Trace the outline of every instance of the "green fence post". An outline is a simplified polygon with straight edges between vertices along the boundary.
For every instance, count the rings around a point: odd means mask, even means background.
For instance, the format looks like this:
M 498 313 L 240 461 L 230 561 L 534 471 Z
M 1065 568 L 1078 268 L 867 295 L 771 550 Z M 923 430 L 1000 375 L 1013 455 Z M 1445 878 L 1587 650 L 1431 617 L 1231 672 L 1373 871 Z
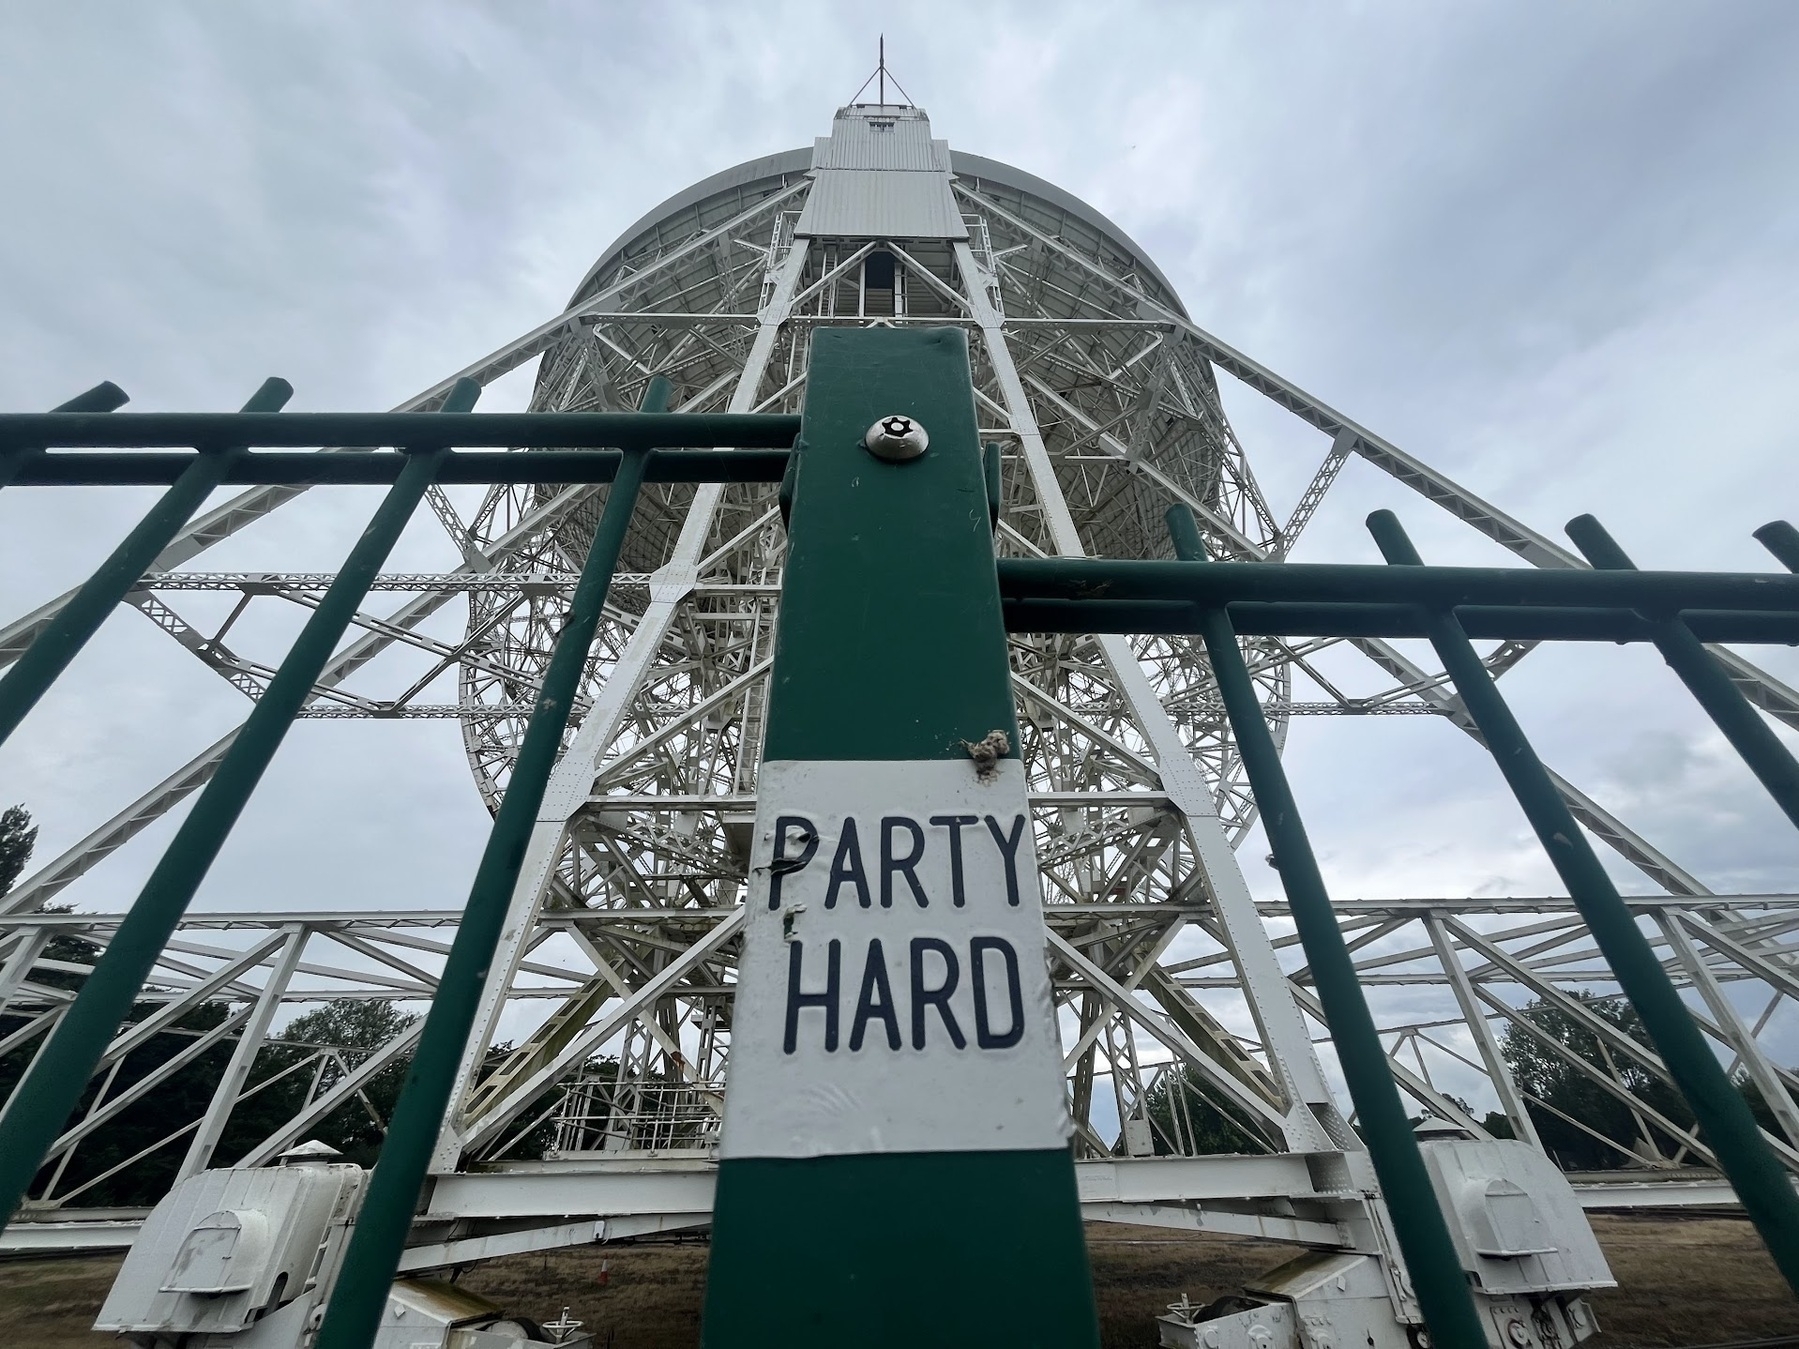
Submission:
M 1554 785 L 1453 612 L 1425 610 L 1427 635 L 1472 719 L 1591 932 L 1595 942 L 1695 1116 L 1702 1133 L 1789 1285 L 1799 1292 L 1799 1200 L 1792 1177 L 1773 1155 L 1743 1098 L 1703 1038 L 1685 1004 Z M 1389 564 L 1422 566 L 1420 556 L 1393 513 L 1379 510 L 1368 517 L 1368 525 Z
M 130 400 L 120 387 L 110 381 L 104 381 L 50 410 L 55 413 L 101 413 L 113 411 Z M 0 488 L 4 488 L 14 480 L 20 468 L 39 452 L 32 447 L 15 445 L 0 449 Z
M 429 1012 L 388 1127 L 317 1342 L 317 1349 L 367 1349 L 377 1332 L 460 1067 L 460 1062 L 533 826 L 571 713 L 651 451 L 631 449 L 623 454 L 548 667 Z M 663 412 L 671 389 L 667 380 L 657 376 L 647 389 L 643 412 Z
M 1638 611 L 1652 626 L 1652 641 L 1665 660 L 1794 824 L 1799 826 L 1799 764 L 1685 623 L 1677 615 Z M 1568 522 L 1566 531 L 1594 568 L 1612 570 L 1636 570 L 1634 563 L 1593 515 L 1582 515 Z
M 0 1229 L 11 1218 L 115 1031 L 124 1019 L 246 803 L 437 470 L 444 450 L 413 453 L 371 520 L 168 847 L 78 995 L 0 1114 Z M 465 411 L 479 395 L 479 386 L 469 379 L 455 385 L 445 407 Z
M 222 479 L 235 452 L 229 450 L 202 452 L 36 638 L 0 681 L 0 745 L 4 743 L 32 707 L 88 641 Z M 244 412 L 277 412 L 293 394 L 286 380 L 269 379 L 244 406 Z M 95 411 L 107 397 L 104 384 L 71 402 L 91 404 L 76 410 Z
M 753 839 L 702 1336 L 706 1347 L 1094 1346 L 1098 1335 L 1072 1158 L 1025 777 L 1021 764 L 966 341 L 959 329 L 821 329 L 813 335 Z
M 1418 1302 L 1434 1344 L 1442 1349 L 1487 1349 L 1488 1341 L 1469 1285 L 1382 1046 L 1284 770 L 1226 611 L 1214 607 L 1204 612 L 1201 631 L 1219 692 L 1230 722 L 1344 1076 Z M 1191 509 L 1177 504 L 1166 516 L 1178 558 L 1209 566 Z

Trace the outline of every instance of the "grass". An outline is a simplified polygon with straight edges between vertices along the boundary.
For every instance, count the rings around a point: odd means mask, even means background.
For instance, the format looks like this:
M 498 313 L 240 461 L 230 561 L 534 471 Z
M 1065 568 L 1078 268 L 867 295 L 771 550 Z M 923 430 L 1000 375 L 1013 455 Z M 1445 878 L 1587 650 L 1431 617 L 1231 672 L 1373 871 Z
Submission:
M 1597 1349 L 1661 1349 L 1799 1333 L 1799 1310 L 1746 1221 L 1731 1217 L 1601 1214 L 1592 1220 L 1621 1287 L 1592 1297 L 1605 1335 L 1587 1343 Z M 519 1314 L 549 1321 L 566 1305 L 608 1349 L 685 1349 L 696 1344 L 708 1248 L 692 1244 L 580 1248 L 497 1260 L 463 1274 L 461 1284 Z M 1184 1293 L 1198 1304 L 1235 1289 L 1290 1256 L 1291 1248 L 1266 1242 L 1129 1227 L 1090 1227 L 1089 1244 L 1105 1349 L 1135 1349 L 1157 1345 L 1154 1317 Z M 120 1263 L 116 1256 L 0 1263 L 0 1345 L 30 1345 L 37 1349 L 96 1349 L 119 1341 L 88 1329 Z
M 115 1336 L 95 1333 L 90 1328 L 123 1259 L 116 1256 L 90 1256 L 55 1259 L 23 1259 L 0 1263 L 0 1346 L 31 1346 L 35 1349 L 89 1349 L 96 1346 L 121 1344 Z
M 1799 1333 L 1799 1308 L 1749 1222 L 1740 1217 L 1666 1217 L 1648 1213 L 1592 1214 L 1592 1224 L 1620 1286 L 1591 1297 L 1605 1337 L 1588 1343 L 1650 1347 L 1702 1345 Z

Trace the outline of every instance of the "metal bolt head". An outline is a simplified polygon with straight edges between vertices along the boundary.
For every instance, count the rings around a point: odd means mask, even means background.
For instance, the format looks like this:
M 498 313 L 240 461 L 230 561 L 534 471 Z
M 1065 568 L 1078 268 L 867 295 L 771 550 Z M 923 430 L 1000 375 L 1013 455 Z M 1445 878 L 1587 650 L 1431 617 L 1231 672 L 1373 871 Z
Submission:
M 864 447 L 878 458 L 892 462 L 905 462 L 921 456 L 928 446 L 928 435 L 922 425 L 909 417 L 897 414 L 883 417 L 871 426 L 864 437 Z

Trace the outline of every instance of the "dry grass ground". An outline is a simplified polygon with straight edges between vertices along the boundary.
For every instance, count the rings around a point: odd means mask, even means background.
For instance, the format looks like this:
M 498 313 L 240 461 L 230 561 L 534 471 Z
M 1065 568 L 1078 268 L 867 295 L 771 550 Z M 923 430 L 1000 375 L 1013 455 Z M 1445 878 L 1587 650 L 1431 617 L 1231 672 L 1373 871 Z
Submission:
M 23 1260 L 0 1263 L 0 1345 L 10 1349 L 83 1349 L 119 1343 L 113 1336 L 94 1333 L 90 1328 L 121 1263 L 121 1257 L 100 1256 L 49 1260 Z
M 1605 1333 L 1593 1349 L 1700 1345 L 1799 1333 L 1799 1310 L 1746 1222 L 1733 1218 L 1598 1215 L 1593 1222 L 1621 1286 L 1594 1298 Z M 503 1259 L 465 1273 L 462 1283 L 521 1314 L 550 1319 L 566 1303 L 612 1349 L 682 1349 L 696 1344 L 707 1248 L 694 1245 L 587 1248 Z M 1198 1303 L 1232 1290 L 1286 1258 L 1290 1249 L 1276 1244 L 1138 1228 L 1096 1227 L 1088 1232 L 1105 1349 L 1156 1345 L 1153 1317 L 1184 1293 Z M 0 1263 L 0 1346 L 39 1349 L 93 1349 L 116 1342 L 88 1329 L 120 1262 L 115 1257 Z
M 1799 1334 L 1799 1309 L 1747 1219 L 1688 1216 L 1671 1219 L 1653 1214 L 1593 1214 L 1593 1224 L 1620 1286 L 1592 1297 L 1605 1336 L 1594 1344 L 1649 1347 L 1695 1345 Z

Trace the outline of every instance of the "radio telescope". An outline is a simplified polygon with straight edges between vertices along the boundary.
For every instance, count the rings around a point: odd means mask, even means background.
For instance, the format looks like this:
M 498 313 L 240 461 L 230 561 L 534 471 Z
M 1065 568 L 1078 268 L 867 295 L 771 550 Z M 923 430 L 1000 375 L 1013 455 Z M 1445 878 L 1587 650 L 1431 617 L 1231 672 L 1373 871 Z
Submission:
M 1002 556 L 1172 557 L 1163 512 L 1190 507 L 1213 559 L 1284 561 L 1351 456 L 1374 465 L 1534 567 L 1579 566 L 1571 553 L 1205 332 L 1143 249 L 1092 207 L 1025 171 L 949 147 L 915 105 L 882 101 L 845 106 L 816 144 L 729 167 L 665 201 L 604 250 L 561 314 L 401 406 L 433 410 L 459 377 L 485 384 L 536 361 L 532 410 L 630 411 L 666 378 L 673 412 L 798 412 L 812 333 L 828 325 L 955 325 L 967 331 L 983 439 L 997 447 L 1002 491 L 996 538 Z M 776 486 L 661 483 L 643 489 L 563 753 L 538 819 L 435 1161 L 435 1209 L 510 1221 L 593 1211 L 618 1235 L 704 1223 L 687 1186 L 714 1141 L 730 1079 L 732 992 L 785 540 Z M 1253 897 L 1236 854 L 1256 814 L 1200 643 L 1183 638 L 1014 635 L 1010 648 L 1079 1160 L 1346 1156 L 1358 1143 L 1332 1088 L 1319 1003 L 1274 904 Z M 437 488 L 430 498 L 463 563 L 449 572 L 386 576 L 377 588 L 406 597 L 337 655 L 304 716 L 455 720 L 479 794 L 498 804 L 607 487 L 502 485 L 468 513 Z M 456 911 L 401 903 L 380 912 L 192 914 L 144 995 L 169 1026 L 204 1002 L 232 1004 L 233 1065 L 198 1121 L 169 1121 L 177 1179 L 220 1161 L 256 1167 L 285 1152 L 410 1050 L 415 1029 L 350 1054 L 321 1045 L 313 1085 L 279 1128 L 216 1157 L 282 1008 L 343 998 L 429 1001 Z M 1367 975 L 1418 994 L 1384 1024 L 1400 1084 L 1423 1110 L 1480 1139 L 1491 1131 L 1431 1076 L 1452 1060 L 1481 1075 L 1514 1136 L 1539 1142 L 1528 1095 L 1509 1070 L 1500 1035 L 1554 1039 L 1524 1008 L 1607 978 L 1569 900 L 1448 898 L 1343 902 L 1340 917 Z M 1651 912 L 1669 968 L 1707 1015 L 1703 1027 L 1761 1090 L 1798 1170 L 1799 1115 L 1759 1034 L 1790 995 L 1791 896 L 1719 896 L 1567 781 L 1557 783 L 1580 822 L 1661 890 Z M 0 900 L 0 1006 L 30 1027 L 55 1020 L 57 987 L 32 978 L 58 936 L 104 946 L 118 916 L 39 910 L 209 779 L 230 735 L 139 795 Z M 1244 650 L 1277 741 L 1295 715 L 1423 714 L 1474 729 L 1444 679 L 1383 639 L 1255 639 Z M 181 592 L 213 590 L 263 605 L 313 602 L 328 576 L 199 571 L 192 560 L 306 490 L 255 489 L 194 521 L 130 601 L 238 689 L 260 697 L 271 665 L 240 655 L 180 615 Z M 1222 1181 L 1168 1168 L 1129 1194 L 1094 1179 L 1089 1215 L 1134 1220 L 1228 1197 L 1209 1223 L 1324 1245 L 1341 1186 L 1305 1168 L 1322 1216 L 1293 1218 L 1291 1180 L 1241 1165 Z M 1289 517 L 1273 515 L 1220 400 L 1219 371 L 1318 430 L 1318 469 Z M 1640 1088 L 1666 1071 L 1623 1026 L 1593 1026 L 1608 1053 L 1577 1068 L 1635 1109 L 1642 1137 L 1610 1144 L 1634 1162 L 1662 1170 L 1712 1160 L 1696 1134 L 1644 1104 Z M 87 1168 L 79 1154 L 111 1116 L 101 1101 L 58 1142 L 36 1202 L 75 1215 L 122 1166 Z M 1764 712 L 1799 726 L 1799 694 L 1726 652 L 1729 675 Z M 1351 697 L 1317 664 L 1325 646 L 1362 656 L 1377 683 Z M 63 601 L 0 628 L 0 660 L 13 661 Z M 428 634 L 424 621 L 466 596 L 468 624 L 455 641 Z M 397 679 L 377 657 L 401 646 L 426 653 L 428 673 Z M 1485 658 L 1496 674 L 1527 656 L 1530 643 L 1505 643 Z M 452 671 L 455 703 L 422 701 Z M 1295 677 L 1323 696 L 1296 702 Z

